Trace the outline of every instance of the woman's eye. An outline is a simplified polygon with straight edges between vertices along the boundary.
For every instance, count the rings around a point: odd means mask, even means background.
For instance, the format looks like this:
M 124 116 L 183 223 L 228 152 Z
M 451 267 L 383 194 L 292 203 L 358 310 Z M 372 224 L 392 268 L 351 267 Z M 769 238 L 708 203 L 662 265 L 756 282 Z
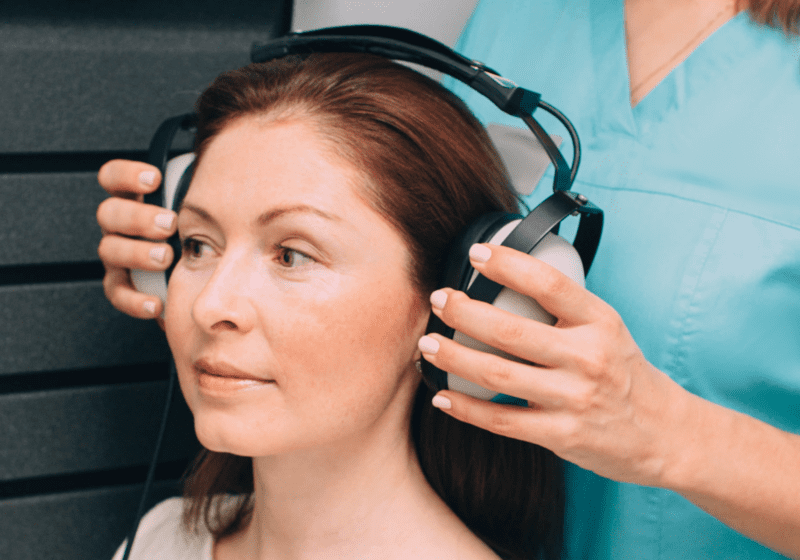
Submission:
M 193 238 L 187 238 L 182 241 L 182 256 L 183 256 L 189 259 L 198 259 L 204 256 L 204 251 L 208 251 L 210 249 L 206 243 Z
M 303 253 L 287 247 L 279 246 L 278 249 L 278 260 L 281 265 L 288 268 L 292 268 L 309 264 L 314 263 L 314 259 Z

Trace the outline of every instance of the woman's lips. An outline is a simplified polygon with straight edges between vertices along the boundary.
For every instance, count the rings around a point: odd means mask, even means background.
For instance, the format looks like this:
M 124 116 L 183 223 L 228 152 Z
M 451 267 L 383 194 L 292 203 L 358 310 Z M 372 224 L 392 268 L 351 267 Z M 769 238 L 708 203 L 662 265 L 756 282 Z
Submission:
M 206 359 L 199 359 L 193 365 L 198 377 L 198 383 L 201 390 L 214 393 L 228 392 L 274 384 L 273 380 L 262 378 L 244 371 L 224 362 L 212 362 Z

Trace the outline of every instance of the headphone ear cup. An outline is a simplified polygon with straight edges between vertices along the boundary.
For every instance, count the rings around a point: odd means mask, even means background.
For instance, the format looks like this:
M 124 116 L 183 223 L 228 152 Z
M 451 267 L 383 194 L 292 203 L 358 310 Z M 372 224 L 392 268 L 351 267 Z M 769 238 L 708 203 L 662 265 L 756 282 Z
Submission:
M 448 250 L 437 288 L 449 287 L 459 290 L 466 290 L 474 270 L 469 262 L 469 250 L 473 244 L 487 242 L 503 227 L 510 222 L 522 218 L 518 215 L 501 212 L 492 212 L 481 216 L 470 224 L 454 241 Z
M 447 287 L 462 291 L 466 289 L 473 275 L 474 270 L 469 261 L 469 250 L 472 244 L 486 242 L 508 223 L 520 219 L 520 216 L 503 212 L 492 212 L 481 216 L 470 224 L 451 244 L 447 251 L 439 277 L 437 289 Z M 435 391 L 448 388 L 447 378 L 448 374 L 424 360 L 422 366 L 423 379 Z M 455 333 L 454 329 L 448 326 L 435 315 L 432 312 L 425 333 L 436 333 L 452 339 Z
M 176 179 L 170 177 L 171 181 L 167 183 L 169 187 L 165 192 L 165 206 L 177 213 L 187 193 L 194 175 L 196 159 L 194 153 L 188 153 L 177 157 L 172 160 L 169 165 L 175 162 L 175 175 Z M 182 249 L 178 232 L 177 230 L 167 241 L 173 249 L 174 259 L 164 274 L 167 282 L 182 253 Z M 170 176 L 170 169 L 168 165 L 167 175 Z
M 151 203 L 156 203 L 164 207 L 177 211 L 179 205 L 185 195 L 192 177 L 194 157 L 194 153 L 187 153 L 170 160 L 167 166 L 162 185 L 154 194 L 156 196 Z M 133 269 L 130 272 L 132 282 L 138 291 L 159 297 L 162 302 L 166 303 L 167 281 L 181 253 L 179 237 L 177 233 L 171 237 L 167 241 L 173 249 L 174 255 L 173 261 L 167 271 L 162 272 Z
M 490 223 L 484 222 L 480 230 L 469 228 L 454 247 L 448 261 L 458 256 L 462 258 L 461 264 L 455 260 L 449 263 L 452 268 L 446 271 L 448 284 L 440 285 L 467 292 L 478 273 L 469 265 L 468 254 L 469 248 L 473 243 L 486 242 L 500 245 L 522 220 L 519 216 L 502 214 Z M 567 240 L 549 232 L 529 253 L 558 269 L 580 284 L 584 283 L 584 272 L 579 254 Z M 525 401 L 512 396 L 497 393 L 452 374 L 441 370 L 423 360 L 423 372 L 426 382 L 435 390 L 450 389 L 482 399 L 507 404 L 528 405 Z M 551 325 L 555 323 L 555 319 L 534 300 L 507 288 L 503 288 L 493 300 L 492 305 L 509 312 Z M 428 327 L 428 333 L 437 333 L 452 339 L 464 346 L 515 361 L 521 360 L 453 329 L 432 314 Z

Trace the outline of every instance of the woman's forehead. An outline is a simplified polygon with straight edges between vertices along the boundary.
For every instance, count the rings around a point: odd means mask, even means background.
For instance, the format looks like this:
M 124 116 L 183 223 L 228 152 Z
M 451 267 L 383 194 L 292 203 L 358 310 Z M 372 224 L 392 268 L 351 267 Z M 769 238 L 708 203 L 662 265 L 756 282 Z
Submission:
M 400 239 L 403 253 L 408 251 L 407 245 L 395 226 L 371 205 L 366 177 L 351 164 L 332 154 L 328 141 L 311 122 L 296 120 L 265 123 L 254 118 L 238 120 L 227 127 L 209 143 L 199 163 L 184 203 L 215 217 L 215 221 L 233 224 L 265 224 L 279 217 L 297 218 L 309 223 L 313 220 L 325 226 L 331 234 L 338 232 L 357 243 L 396 245 Z
M 209 143 L 198 164 L 188 197 L 218 198 L 243 197 L 253 201 L 267 200 L 283 204 L 302 202 L 309 204 L 332 204 L 338 207 L 343 199 L 352 202 L 357 196 L 355 190 L 362 185 L 361 173 L 350 164 L 334 156 L 323 136 L 309 123 L 298 120 L 265 123 L 256 118 L 238 120 L 226 127 Z

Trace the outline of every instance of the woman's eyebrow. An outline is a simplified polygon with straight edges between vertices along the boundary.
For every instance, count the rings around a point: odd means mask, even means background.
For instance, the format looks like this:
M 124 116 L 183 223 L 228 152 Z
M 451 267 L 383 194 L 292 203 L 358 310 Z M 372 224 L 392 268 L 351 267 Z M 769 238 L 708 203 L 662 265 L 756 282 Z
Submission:
M 268 224 L 272 221 L 287 214 L 302 213 L 308 213 L 316 215 L 331 221 L 337 222 L 342 220 L 340 217 L 329 214 L 315 207 L 307 205 L 293 205 L 295 206 L 281 207 L 262 213 L 255 221 L 260 226 L 264 226 Z
M 209 212 L 202 208 L 182 201 L 177 211 L 179 213 L 184 210 L 187 210 L 195 214 L 205 221 L 210 223 L 215 226 L 219 224 L 217 222 L 215 219 Z
M 260 226 L 264 226 L 268 224 L 272 221 L 287 214 L 300 213 L 308 213 L 316 215 L 331 221 L 340 222 L 342 218 L 325 212 L 315 207 L 307 205 L 295 205 L 293 206 L 281 207 L 262 213 L 256 218 L 255 223 Z M 202 219 L 214 225 L 218 223 L 211 214 L 206 210 L 200 207 L 188 203 L 182 202 L 177 212 L 187 210 L 197 215 Z

